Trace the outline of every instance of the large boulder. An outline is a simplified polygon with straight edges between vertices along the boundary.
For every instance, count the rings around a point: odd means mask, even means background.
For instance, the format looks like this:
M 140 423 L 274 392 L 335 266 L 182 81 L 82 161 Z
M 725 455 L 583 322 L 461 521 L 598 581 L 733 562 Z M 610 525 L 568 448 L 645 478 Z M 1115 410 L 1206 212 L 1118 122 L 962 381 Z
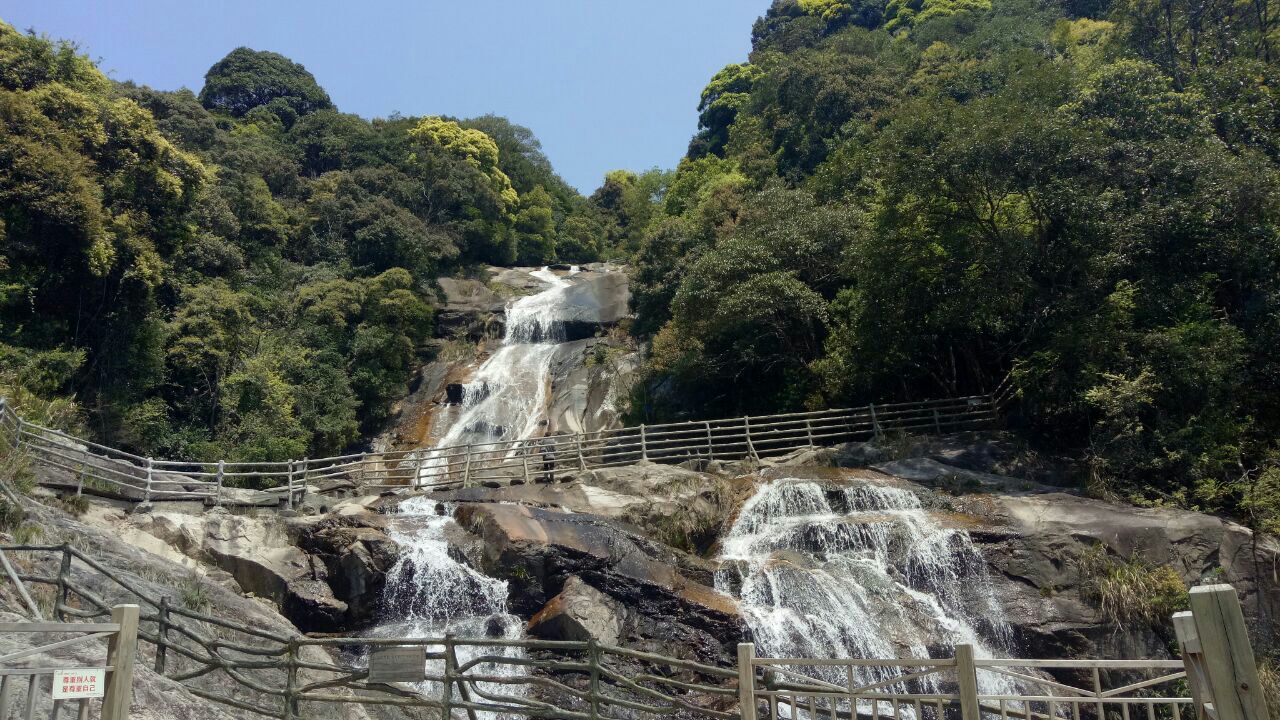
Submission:
M 381 602 L 387 572 L 393 567 L 399 555 L 399 545 L 382 530 L 379 516 L 367 513 L 328 518 L 306 528 L 299 537 L 299 546 L 324 563 L 329 584 L 334 594 L 346 607 L 344 622 L 345 627 L 363 627 L 373 622 Z
M 509 602 L 516 613 L 532 615 L 563 590 L 570 575 L 575 575 L 621 603 L 629 611 L 627 637 L 639 644 L 708 661 L 727 662 L 735 643 L 742 637 L 742 620 L 735 601 L 710 587 L 714 569 L 705 561 L 648 539 L 639 530 L 599 516 L 506 504 L 468 504 L 459 505 L 454 516 L 461 526 L 484 539 L 481 570 L 492 576 L 507 580 L 510 588 Z
M 213 563 L 230 573 L 245 591 L 271 600 L 303 631 L 333 631 L 343 627 L 348 608 L 346 603 L 336 598 L 330 585 L 328 570 L 324 562 L 299 549 L 278 524 L 225 513 L 209 514 L 205 519 L 203 551 Z
M 585 641 L 593 638 L 606 645 L 617 645 L 623 633 L 626 611 L 621 604 L 582 581 L 577 575 L 571 575 L 564 584 L 561 592 L 549 601 L 528 623 L 527 632 L 531 636 L 552 640 Z
M 744 490 L 749 492 L 751 485 L 671 465 L 644 462 L 633 465 L 562 474 L 559 478 L 564 482 L 486 488 L 478 487 L 436 493 L 434 497 L 447 502 L 504 502 L 560 509 L 623 521 L 640 529 L 650 538 L 684 551 L 701 553 L 708 549 L 729 517 Z

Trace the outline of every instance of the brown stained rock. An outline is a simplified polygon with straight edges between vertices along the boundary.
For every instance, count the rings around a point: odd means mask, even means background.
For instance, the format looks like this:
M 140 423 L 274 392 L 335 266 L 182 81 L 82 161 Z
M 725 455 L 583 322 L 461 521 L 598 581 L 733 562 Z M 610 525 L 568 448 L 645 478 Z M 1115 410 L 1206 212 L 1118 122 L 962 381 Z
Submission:
M 617 645 L 623 633 L 626 611 L 622 605 L 584 582 L 574 574 L 567 579 L 560 593 L 553 598 L 528 622 L 527 633 L 532 636 L 552 640 L 586 641 L 591 638 L 608 645 Z

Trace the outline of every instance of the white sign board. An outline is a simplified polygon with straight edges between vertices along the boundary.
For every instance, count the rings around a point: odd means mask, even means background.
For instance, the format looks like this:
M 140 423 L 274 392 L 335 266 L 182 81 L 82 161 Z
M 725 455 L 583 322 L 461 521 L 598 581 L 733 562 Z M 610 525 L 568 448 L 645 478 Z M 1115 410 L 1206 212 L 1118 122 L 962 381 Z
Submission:
M 62 669 L 55 671 L 53 679 L 52 698 L 56 700 L 61 699 L 74 699 L 103 697 L 105 692 L 105 680 L 106 670 L 102 668 L 77 668 L 75 669 Z
M 425 646 L 386 646 L 373 648 L 369 656 L 368 683 L 419 683 L 425 681 L 426 650 Z

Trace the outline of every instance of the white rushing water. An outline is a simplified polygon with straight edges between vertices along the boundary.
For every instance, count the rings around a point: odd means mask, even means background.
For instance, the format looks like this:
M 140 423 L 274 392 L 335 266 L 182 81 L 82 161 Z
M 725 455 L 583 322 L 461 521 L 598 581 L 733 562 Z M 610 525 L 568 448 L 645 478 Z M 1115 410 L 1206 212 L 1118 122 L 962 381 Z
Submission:
M 977 655 L 990 657 L 993 650 L 1006 651 L 1011 640 L 982 559 L 965 530 L 944 527 L 912 491 L 867 483 L 848 485 L 800 479 L 783 479 L 764 483 L 745 504 L 724 542 L 716 588 L 737 596 L 760 655 L 771 657 L 824 658 L 921 658 L 949 656 L 954 644 L 971 643 Z M 856 678 L 865 684 L 898 676 L 900 671 L 871 667 L 857 669 Z M 817 677 L 844 686 L 847 682 L 844 668 L 810 668 Z M 1009 690 L 1000 681 L 983 679 L 983 693 Z M 937 680 L 924 679 L 919 688 L 928 692 L 940 689 Z
M 396 564 L 388 573 L 383 599 L 382 623 L 373 634 L 384 637 L 440 637 L 450 632 L 461 638 L 517 639 L 523 636 L 524 622 L 507 611 L 508 583 L 486 576 L 451 556 L 446 536 L 453 510 L 425 497 L 413 497 L 400 504 L 397 521 L 387 532 L 402 548 Z M 571 282 L 545 267 L 530 274 L 549 285 L 543 291 L 517 299 L 507 307 L 505 334 L 499 347 L 477 370 L 472 380 L 464 386 L 463 403 L 440 419 L 451 424 L 436 447 L 533 438 L 541 434 L 550 392 L 551 361 L 559 343 L 565 341 L 564 322 L 574 315 L 566 294 Z M 484 655 L 493 655 L 519 660 L 525 656 L 520 648 L 460 646 L 457 652 L 460 665 Z M 519 665 L 483 663 L 469 673 L 475 675 L 513 677 L 523 674 Z M 444 461 L 427 450 L 419 480 L 427 483 L 444 469 Z M 510 696 L 522 694 L 521 686 L 480 682 L 473 686 L 478 692 Z M 441 689 L 433 683 L 425 683 L 418 690 L 429 696 L 438 696 Z M 441 674 L 440 662 L 430 662 L 427 675 Z
M 396 563 L 388 572 L 383 598 L 383 622 L 372 634 L 378 637 L 416 637 L 439 638 L 451 633 L 461 638 L 518 639 L 523 637 L 524 621 L 507 611 L 508 584 L 504 581 L 488 577 L 451 556 L 445 535 L 448 524 L 452 522 L 450 506 L 437 509 L 437 502 L 425 497 L 414 497 L 400 504 L 398 522 L 388 527 L 388 536 L 402 548 Z M 516 648 L 488 647 L 462 644 L 455 652 L 460 665 L 486 655 L 518 660 L 525 657 L 523 650 Z M 469 672 L 473 675 L 511 677 L 521 675 L 520 666 L 485 662 Z M 522 687 L 482 682 L 474 685 L 478 691 L 489 694 L 522 695 Z M 427 697 L 439 697 L 442 689 L 438 683 L 425 682 L 417 689 Z M 441 675 L 444 667 L 440 661 L 428 661 L 427 676 Z M 428 652 L 441 652 L 443 645 L 428 646 Z
M 449 429 L 435 445 L 442 447 L 532 438 L 539 433 L 549 396 L 551 362 L 558 345 L 565 340 L 564 323 L 574 313 L 567 300 L 569 281 L 546 268 L 530 273 L 551 286 L 540 292 L 517 299 L 507 308 L 505 331 L 500 347 L 478 368 L 472 380 L 464 385 L 462 404 L 449 418 L 448 414 L 440 419 L 450 423 Z M 429 461 L 424 467 L 423 474 L 428 476 L 433 470 Z M 569 272 L 570 276 L 578 271 L 575 266 Z

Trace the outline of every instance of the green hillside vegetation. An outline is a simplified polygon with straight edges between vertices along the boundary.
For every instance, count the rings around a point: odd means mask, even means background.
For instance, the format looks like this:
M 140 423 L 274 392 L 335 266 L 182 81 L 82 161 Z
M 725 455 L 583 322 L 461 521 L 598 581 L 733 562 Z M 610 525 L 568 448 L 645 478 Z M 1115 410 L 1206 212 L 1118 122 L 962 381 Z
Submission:
M 646 418 L 774 412 L 988 392 L 1011 371 L 1022 393 L 1010 421 L 1043 447 L 1085 458 L 1094 490 L 1135 500 L 1240 512 L 1253 526 L 1280 530 L 1280 351 L 1280 212 L 1277 177 L 1280 142 L 1276 20 L 1258 3 L 1114 0 L 777 0 L 753 28 L 750 61 L 717 72 L 701 96 L 699 130 L 674 176 L 668 178 L 635 253 L 635 330 L 651 340 L 655 393 L 640 410 Z
M 95 439 L 141 453 L 178 458 L 276 460 L 335 454 L 380 428 L 392 402 L 406 394 L 411 373 L 429 357 L 434 279 L 466 265 L 592 261 L 605 254 L 615 214 L 586 200 L 556 176 L 531 131 L 501 118 L 399 117 L 369 120 L 340 112 L 306 68 L 276 54 L 239 47 L 209 69 L 202 91 L 161 92 L 108 79 L 74 46 L 0 25 L 0 394 L 10 396 L 35 421 L 55 410 L 62 426 L 75 417 Z

